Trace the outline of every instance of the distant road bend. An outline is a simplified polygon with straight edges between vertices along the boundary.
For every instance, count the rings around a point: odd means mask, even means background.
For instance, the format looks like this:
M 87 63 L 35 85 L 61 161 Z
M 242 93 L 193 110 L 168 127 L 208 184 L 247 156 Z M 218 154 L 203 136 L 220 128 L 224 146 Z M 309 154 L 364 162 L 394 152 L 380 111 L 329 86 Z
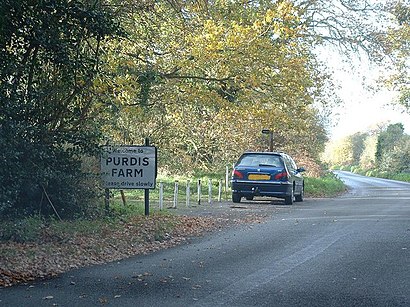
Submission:
M 288 206 L 278 203 L 261 202 L 247 203 L 248 206 L 264 206 L 274 208 L 272 216 L 266 223 L 231 228 L 196 239 L 185 245 L 143 256 L 138 256 L 116 263 L 76 270 L 49 281 L 17 286 L 0 290 L 0 306 L 205 306 L 410 306 L 410 184 L 394 181 L 365 177 L 345 172 L 336 172 L 349 187 L 349 192 L 340 197 L 332 199 L 308 199 L 304 202 Z

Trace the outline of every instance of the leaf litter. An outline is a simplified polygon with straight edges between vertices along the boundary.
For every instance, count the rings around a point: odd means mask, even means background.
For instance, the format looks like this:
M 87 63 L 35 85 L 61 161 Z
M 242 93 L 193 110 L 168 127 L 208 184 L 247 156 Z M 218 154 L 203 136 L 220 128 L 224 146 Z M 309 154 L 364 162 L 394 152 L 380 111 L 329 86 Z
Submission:
M 154 215 L 149 217 L 137 216 L 126 221 L 122 221 L 114 227 L 107 226 L 97 232 L 67 234 L 66 238 L 60 232 L 57 236 L 51 229 L 45 228 L 40 239 L 35 242 L 20 243 L 12 241 L 6 241 L 0 242 L 0 287 L 6 287 L 39 279 L 51 278 L 67 271 L 82 267 L 116 261 L 136 255 L 150 253 L 184 243 L 191 237 L 200 236 L 207 232 L 214 231 L 232 225 L 240 224 L 259 223 L 263 222 L 267 217 L 259 214 L 243 214 L 231 216 L 230 214 L 217 214 L 217 216 Z M 143 281 L 150 273 L 135 274 L 136 279 Z M 161 230 L 161 225 L 169 226 Z

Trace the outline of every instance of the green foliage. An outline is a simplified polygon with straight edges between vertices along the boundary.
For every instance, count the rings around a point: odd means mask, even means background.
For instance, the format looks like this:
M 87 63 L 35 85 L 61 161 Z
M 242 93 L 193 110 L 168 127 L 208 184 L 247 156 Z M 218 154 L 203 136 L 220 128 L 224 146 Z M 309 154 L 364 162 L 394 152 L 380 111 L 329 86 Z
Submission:
M 328 143 L 322 157 L 325 162 L 331 165 L 339 165 L 339 169 L 344 166 L 348 167 L 352 165 L 359 165 L 363 156 L 363 153 L 368 151 L 367 144 L 366 142 L 369 136 L 369 133 L 355 133 L 354 135 L 348 136 L 343 138 L 339 140 L 333 141 Z
M 114 218 L 109 218 L 103 217 L 105 218 L 92 219 L 94 220 L 86 219 L 78 219 L 74 221 L 61 221 L 54 219 L 49 222 L 46 229 L 56 237 L 61 238 L 69 238 L 74 236 L 78 234 L 83 235 L 95 234 L 100 232 L 102 228 L 108 227 L 114 230 L 119 221 Z
M 402 138 L 404 133 L 404 129 L 403 124 L 399 123 L 389 125 L 386 129 L 379 134 L 377 143 L 376 152 L 375 157 L 376 155 L 376 160 L 380 168 L 389 168 L 388 165 L 392 163 L 387 162 L 395 149 L 396 145 Z
M 360 157 L 360 164 L 361 168 L 366 169 L 370 169 L 375 168 L 376 154 L 377 146 L 377 142 L 378 136 L 375 134 L 369 134 L 365 140 L 364 141 L 364 148 Z
M 28 242 L 33 242 L 38 240 L 41 236 L 43 229 L 45 226 L 43 219 L 39 217 L 28 217 L 20 220 L 6 221 L 0 221 L 0 241 L 14 241 L 19 243 Z
M 305 177 L 305 192 L 307 196 L 312 197 L 332 197 L 338 195 L 346 190 L 344 183 L 335 175 L 330 172 L 325 175 L 319 178 L 309 177 Z
M 360 163 L 360 159 L 362 155 L 365 148 L 365 141 L 369 134 L 365 133 L 356 133 L 350 137 L 350 141 L 352 145 L 352 164 L 356 165 Z
M 394 1 L 389 6 L 389 11 L 396 19 L 396 25 L 389 28 L 387 37 L 385 37 L 383 41 L 386 47 L 385 49 L 390 59 L 394 60 L 384 62 L 385 66 L 391 71 L 388 77 L 384 81 L 384 85 L 399 92 L 400 96 L 397 103 L 402 106 L 406 112 L 410 114 L 410 78 L 410 67 L 408 61 L 410 54 L 410 46 L 408 42 L 410 41 L 410 6 L 408 2 L 404 1 Z M 394 69 L 391 69 L 393 65 Z
M 353 162 L 353 155 L 352 144 L 350 139 L 346 137 L 340 140 L 332 141 L 328 143 L 322 156 L 323 161 L 330 165 L 338 165 L 339 169 L 347 165 L 351 165 Z
M 383 171 L 382 171 L 373 170 L 366 173 L 367 176 L 382 178 L 396 180 L 401 181 L 410 182 L 410 174 L 409 172 L 399 173 Z
M 410 172 L 410 135 L 406 135 L 401 138 L 401 139 L 396 145 L 393 152 L 391 154 L 391 161 L 389 165 L 389 169 L 395 170 L 399 172 L 408 173 Z
M 410 172 L 410 136 L 401 134 L 397 139 L 395 138 L 393 143 L 387 143 L 386 146 L 380 155 L 378 159 L 379 165 L 380 170 L 400 172 Z
M 102 50 L 101 45 L 105 38 L 115 32 L 115 26 L 110 15 L 100 1 L 78 1 L 56 0 L 48 1 L 1 1 L 0 67 L 2 68 L 0 78 L 0 165 L 0 213 L 12 215 L 28 215 L 40 212 L 46 215 L 55 214 L 54 209 L 63 217 L 72 217 L 74 213 L 80 212 L 85 203 L 93 194 L 91 188 L 83 184 L 87 176 L 81 172 L 82 156 L 96 153 L 101 135 L 99 126 L 100 112 L 97 107 L 92 83 L 99 70 L 99 61 Z
M 126 219 L 131 217 L 140 215 L 144 215 L 145 209 L 144 204 L 143 195 L 137 195 L 133 193 L 132 194 L 126 193 L 126 199 L 127 203 L 124 207 L 124 205 L 119 197 L 113 199 L 110 208 L 110 216 L 119 217 Z M 154 211 L 156 209 L 152 207 L 154 206 L 150 206 L 150 211 Z
M 410 182 L 410 173 L 402 173 L 398 174 L 391 174 L 389 177 L 389 179 L 397 180 L 401 181 Z
M 46 220 L 43 218 L 38 216 L 30 217 L 8 221 L 4 220 L 0 221 L 0 241 L 12 241 L 20 243 L 32 242 L 41 243 L 43 239 L 60 241 L 70 239 L 77 235 L 91 235 L 101 233 L 106 228 L 114 229 L 117 227 L 121 220 L 126 218 L 126 216 L 120 216 L 115 216 L 100 218 L 92 220 L 88 219 L 78 219 L 74 221 L 62 221 L 55 219 Z

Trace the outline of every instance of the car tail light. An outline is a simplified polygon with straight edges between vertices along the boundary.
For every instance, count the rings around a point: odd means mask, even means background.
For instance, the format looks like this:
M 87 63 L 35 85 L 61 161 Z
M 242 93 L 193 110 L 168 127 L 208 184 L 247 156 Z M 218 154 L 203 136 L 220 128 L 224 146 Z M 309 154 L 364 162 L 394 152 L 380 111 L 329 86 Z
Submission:
M 233 178 L 237 178 L 242 179 L 244 178 L 243 174 L 239 171 L 237 170 L 233 170 L 232 175 Z
M 274 177 L 275 180 L 288 180 L 288 173 L 285 171 L 282 172 L 277 174 Z

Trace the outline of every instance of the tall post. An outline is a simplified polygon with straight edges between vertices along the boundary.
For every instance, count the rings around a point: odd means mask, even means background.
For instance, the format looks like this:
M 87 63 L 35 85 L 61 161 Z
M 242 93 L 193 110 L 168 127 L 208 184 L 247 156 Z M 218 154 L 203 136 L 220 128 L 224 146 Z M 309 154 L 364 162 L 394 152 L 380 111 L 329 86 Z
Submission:
M 160 182 L 159 185 L 159 210 L 162 211 L 163 209 L 163 189 L 164 185 L 163 182 Z
M 201 181 L 202 180 L 198 179 L 197 187 L 198 205 L 201 205 Z
M 149 189 L 145 189 L 144 193 L 145 207 L 145 216 L 149 216 Z M 149 138 L 145 138 L 145 146 L 149 146 Z
M 108 188 L 106 188 L 105 191 L 105 210 L 107 215 L 109 214 L 110 208 L 109 209 L 110 205 L 110 193 Z
M 208 203 L 211 204 L 212 204 L 212 181 L 213 180 L 209 179 L 208 184 Z
M 229 181 L 229 167 L 227 166 L 226 165 L 225 181 L 225 198 L 227 201 L 228 197 Z
M 176 179 L 174 186 L 174 191 L 173 208 L 176 209 L 177 207 L 178 201 L 179 185 L 178 181 Z
M 126 201 L 126 196 L 125 198 L 124 190 L 121 189 L 120 192 L 122 200 L 124 206 L 125 208 L 127 204 Z
M 219 180 L 218 193 L 218 201 L 221 202 L 222 200 L 222 179 Z
M 269 148 L 270 152 L 273 152 L 273 131 L 269 129 L 263 129 L 262 132 L 264 134 L 269 134 Z
M 186 207 L 189 207 L 190 205 L 190 180 L 187 180 L 186 185 Z

